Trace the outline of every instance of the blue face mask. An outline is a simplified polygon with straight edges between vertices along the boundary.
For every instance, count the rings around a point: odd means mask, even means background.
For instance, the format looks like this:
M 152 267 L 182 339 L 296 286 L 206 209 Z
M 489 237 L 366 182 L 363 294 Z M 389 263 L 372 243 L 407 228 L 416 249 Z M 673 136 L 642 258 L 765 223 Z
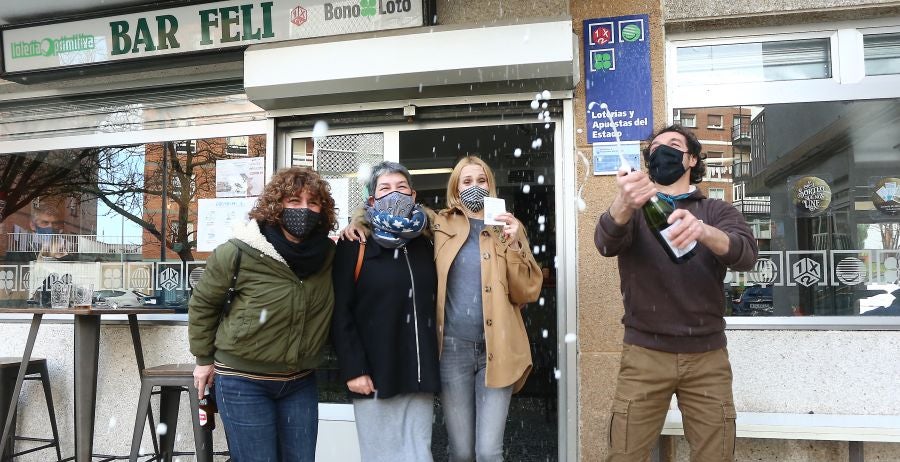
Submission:
M 47 235 L 55 234 L 55 229 L 52 227 L 36 227 L 36 234 Z

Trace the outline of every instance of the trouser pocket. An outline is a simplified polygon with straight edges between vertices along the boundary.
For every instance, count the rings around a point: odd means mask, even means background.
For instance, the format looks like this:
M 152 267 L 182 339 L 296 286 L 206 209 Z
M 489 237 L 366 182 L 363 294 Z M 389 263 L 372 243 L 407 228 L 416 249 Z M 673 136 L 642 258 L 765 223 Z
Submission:
M 723 434 L 724 438 L 724 456 L 723 460 L 730 461 L 734 460 L 736 433 L 736 411 L 733 403 L 723 403 L 724 430 Z
M 615 398 L 613 402 L 610 419 L 608 440 L 610 451 L 616 453 L 628 453 L 628 448 L 627 441 L 629 410 L 631 402 L 620 398 Z

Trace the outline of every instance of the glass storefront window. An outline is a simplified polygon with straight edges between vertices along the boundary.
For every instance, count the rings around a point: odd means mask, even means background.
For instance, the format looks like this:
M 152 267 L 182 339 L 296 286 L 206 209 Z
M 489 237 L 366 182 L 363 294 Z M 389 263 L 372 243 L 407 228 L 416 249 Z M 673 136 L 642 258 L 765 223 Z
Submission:
M 224 221 L 243 219 L 265 182 L 265 135 L 244 136 L 171 141 L 123 146 L 109 146 L 0 155 L 0 280 L 0 305 L 9 307 L 46 306 L 50 301 L 50 288 L 58 284 L 93 285 L 93 303 L 119 307 L 166 306 L 185 313 L 191 290 L 202 274 L 206 258 L 230 227 L 223 228 Z
M 874 100 L 774 104 L 750 107 L 750 137 L 734 137 L 725 145 L 735 165 L 749 162 L 753 167 L 748 171 L 736 168 L 721 182 L 734 184 L 733 204 L 745 217 L 759 243 L 760 255 L 754 270 L 746 272 L 730 272 L 725 279 L 726 313 L 735 316 L 854 316 L 900 316 L 900 277 L 897 272 L 900 249 L 900 133 L 896 128 L 900 120 L 900 99 Z M 742 113 L 747 107 L 680 108 L 681 112 Z M 701 142 L 722 142 L 715 130 L 695 129 Z M 714 178 L 700 183 L 710 190 L 718 186 Z
M 830 49 L 830 41 L 826 38 L 817 39 L 759 42 L 681 47 L 677 48 L 677 81 L 679 86 L 814 79 L 823 79 L 832 77 Z
M 864 36 L 864 51 L 866 75 L 877 75 L 900 74 L 900 33 L 894 33 L 890 34 L 873 34 Z

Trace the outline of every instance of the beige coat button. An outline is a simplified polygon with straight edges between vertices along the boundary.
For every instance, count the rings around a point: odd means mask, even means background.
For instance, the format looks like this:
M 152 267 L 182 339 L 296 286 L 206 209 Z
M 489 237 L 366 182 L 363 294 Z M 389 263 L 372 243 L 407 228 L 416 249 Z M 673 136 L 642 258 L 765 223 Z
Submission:
M 490 293 L 491 291 L 491 287 L 489 286 L 485 286 L 484 290 L 486 293 Z
M 486 325 L 488 326 L 492 326 L 492 321 L 491 319 L 487 319 L 486 321 Z

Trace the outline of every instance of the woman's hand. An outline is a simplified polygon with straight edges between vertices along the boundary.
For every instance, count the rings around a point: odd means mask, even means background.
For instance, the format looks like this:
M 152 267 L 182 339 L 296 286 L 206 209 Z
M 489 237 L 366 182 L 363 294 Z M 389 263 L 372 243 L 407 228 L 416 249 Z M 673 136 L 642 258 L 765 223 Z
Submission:
M 347 381 L 347 386 L 351 392 L 363 395 L 369 395 L 375 391 L 374 385 L 369 375 L 363 375 Z
M 367 242 L 366 241 L 366 235 L 365 228 L 359 225 L 352 221 L 348 226 L 343 229 L 340 234 L 342 239 L 353 241 L 359 241 L 363 243 Z
M 518 240 L 518 233 L 520 226 L 519 221 L 514 217 L 512 213 L 506 212 L 495 216 L 495 220 L 506 223 L 502 227 L 502 232 L 508 243 L 508 246 L 514 250 L 521 250 L 521 245 Z
M 206 387 L 212 385 L 215 374 L 214 369 L 214 365 L 210 364 L 211 365 L 197 365 L 193 372 L 194 384 L 198 391 L 198 399 L 203 399 L 205 394 Z

